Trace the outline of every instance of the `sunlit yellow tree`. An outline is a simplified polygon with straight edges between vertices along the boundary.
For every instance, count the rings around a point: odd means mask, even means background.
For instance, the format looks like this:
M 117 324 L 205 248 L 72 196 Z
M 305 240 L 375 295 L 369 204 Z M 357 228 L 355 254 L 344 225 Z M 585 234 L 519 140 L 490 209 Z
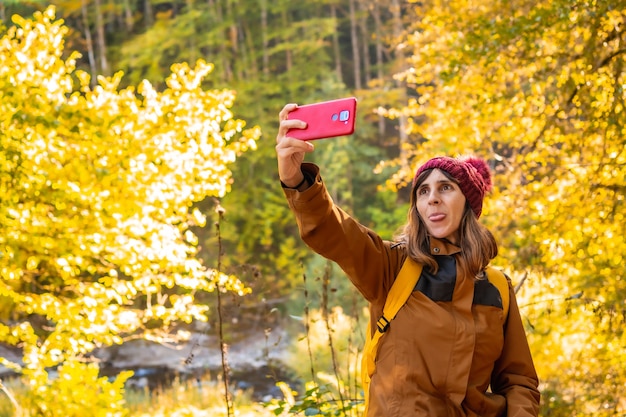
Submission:
M 158 340 L 169 336 L 179 323 L 207 319 L 207 306 L 196 303 L 196 292 L 226 289 L 242 293 L 247 289 L 234 277 L 215 271 L 215 265 L 204 265 L 197 259 L 197 240 L 191 228 L 204 225 L 205 216 L 192 205 L 208 197 L 221 197 L 231 189 L 231 174 L 228 167 L 240 153 L 254 147 L 260 133 L 258 128 L 245 129 L 245 122 L 232 117 L 233 91 L 206 91 L 201 84 L 213 67 L 199 60 L 192 69 L 186 64 L 174 65 L 165 90 L 157 93 L 147 81 L 134 88 L 118 89 L 122 73 L 109 78 L 99 77 L 93 89 L 89 75 L 75 69 L 76 53 L 64 58 L 64 37 L 68 31 L 51 8 L 28 19 L 14 16 L 14 25 L 0 40 L 0 342 L 23 349 L 23 363 L 2 362 L 23 375 L 32 392 L 30 408 L 38 415 L 55 416 L 124 415 L 123 384 L 126 374 L 113 383 L 98 377 L 98 365 L 89 361 L 89 354 L 97 347 L 121 343 L 129 335 Z M 47 370 L 57 368 L 60 378 L 50 379 Z
M 414 92 L 414 99 L 405 107 L 388 112 L 394 118 L 402 112 L 410 117 L 411 144 L 406 147 L 405 167 L 389 182 L 394 187 L 411 177 L 416 165 L 437 154 L 478 154 L 488 159 L 496 173 L 496 190 L 488 200 L 485 219 L 497 234 L 502 250 L 498 262 L 508 270 L 528 275 L 519 295 L 542 382 L 544 416 L 606 416 L 626 413 L 625 263 L 626 259 L 626 114 L 625 110 L 626 2 L 622 0 L 574 1 L 423 1 L 412 9 L 416 23 L 401 46 L 411 54 L 409 71 L 398 75 Z

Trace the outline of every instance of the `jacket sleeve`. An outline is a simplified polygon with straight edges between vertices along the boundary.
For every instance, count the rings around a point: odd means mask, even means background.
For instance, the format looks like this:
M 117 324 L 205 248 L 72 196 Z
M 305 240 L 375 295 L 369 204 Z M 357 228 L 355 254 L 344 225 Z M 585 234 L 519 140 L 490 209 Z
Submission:
M 347 275 L 366 300 L 376 303 L 384 299 L 392 281 L 395 277 L 404 255 L 402 251 L 381 238 L 378 234 L 362 225 L 339 207 L 335 205 L 322 180 L 317 166 L 309 163 L 302 163 L 303 172 L 314 178 L 314 183 L 302 193 L 292 189 L 283 189 L 290 207 L 296 218 L 301 238 L 313 250 L 320 255 L 337 263 Z
M 504 331 L 504 344 L 500 358 L 496 361 L 493 373 L 491 386 L 494 393 L 502 395 L 506 398 L 507 406 L 506 417 L 537 417 L 539 412 L 540 394 L 538 387 L 538 379 L 523 325 L 513 288 L 509 282 L 510 305 L 507 322 Z

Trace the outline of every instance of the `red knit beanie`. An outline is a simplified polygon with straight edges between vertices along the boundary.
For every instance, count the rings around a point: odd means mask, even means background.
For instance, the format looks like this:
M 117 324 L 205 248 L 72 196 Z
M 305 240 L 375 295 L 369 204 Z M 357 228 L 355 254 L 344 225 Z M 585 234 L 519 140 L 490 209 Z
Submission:
M 422 172 L 431 169 L 439 169 L 448 173 L 457 181 L 462 192 L 466 198 L 472 210 L 476 215 L 478 219 L 482 212 L 482 206 L 485 193 L 491 190 L 492 184 L 490 171 L 487 164 L 484 160 L 472 157 L 464 159 L 459 159 L 447 157 L 436 157 L 423 164 L 417 171 L 413 181 L 413 186 L 415 186 L 417 179 Z

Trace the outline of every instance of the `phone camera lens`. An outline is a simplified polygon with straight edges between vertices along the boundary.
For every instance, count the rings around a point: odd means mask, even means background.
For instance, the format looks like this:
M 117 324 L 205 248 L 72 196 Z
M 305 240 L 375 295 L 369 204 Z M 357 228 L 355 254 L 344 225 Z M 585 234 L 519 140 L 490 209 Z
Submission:
M 339 120 L 343 122 L 343 121 L 347 121 L 349 118 L 350 112 L 347 110 L 345 110 L 340 112 Z

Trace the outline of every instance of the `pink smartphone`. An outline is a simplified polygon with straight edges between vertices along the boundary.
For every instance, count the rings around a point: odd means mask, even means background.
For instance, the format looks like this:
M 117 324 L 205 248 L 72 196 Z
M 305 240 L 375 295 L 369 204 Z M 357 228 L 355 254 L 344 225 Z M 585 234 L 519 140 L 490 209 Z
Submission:
M 356 108 L 357 101 L 355 97 L 350 97 L 300 106 L 296 109 L 290 112 L 288 116 L 289 119 L 298 119 L 306 122 L 308 126 L 304 129 L 290 129 L 287 133 L 288 136 L 304 140 L 312 140 L 328 138 L 352 134 L 355 128 Z

